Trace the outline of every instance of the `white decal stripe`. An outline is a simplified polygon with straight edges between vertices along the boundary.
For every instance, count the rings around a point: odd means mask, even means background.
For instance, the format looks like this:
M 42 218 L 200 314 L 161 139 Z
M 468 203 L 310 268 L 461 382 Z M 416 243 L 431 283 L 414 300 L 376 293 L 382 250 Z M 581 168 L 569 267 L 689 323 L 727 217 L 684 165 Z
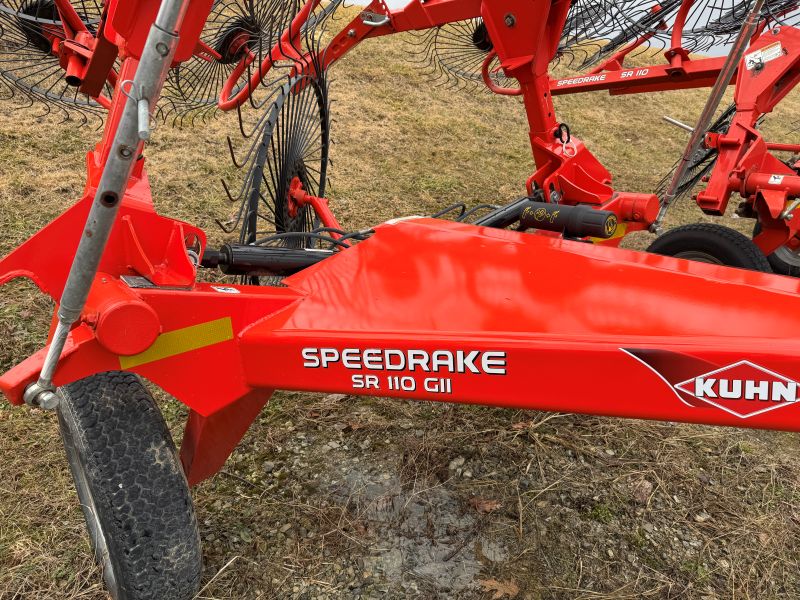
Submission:
M 663 376 L 663 375 L 656 370 L 650 365 L 641 359 L 630 352 L 623 348 L 618 348 L 623 352 L 631 357 L 636 360 L 658 376 L 669 388 L 681 402 L 690 407 L 695 408 L 694 406 L 685 400 Z

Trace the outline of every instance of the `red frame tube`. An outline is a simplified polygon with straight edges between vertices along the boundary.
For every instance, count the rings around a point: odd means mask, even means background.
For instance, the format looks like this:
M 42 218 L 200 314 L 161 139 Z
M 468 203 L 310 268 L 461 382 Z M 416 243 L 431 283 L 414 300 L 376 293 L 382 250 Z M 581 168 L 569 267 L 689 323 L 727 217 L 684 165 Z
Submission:
M 682 41 L 686 20 L 690 10 L 694 4 L 694 0 L 683 0 L 676 16 L 672 31 L 671 40 L 671 48 L 665 55 L 673 69 L 682 69 L 684 61 L 689 59 L 689 54 L 683 47 Z
M 724 62 L 724 57 L 712 57 L 714 58 L 694 59 L 683 62 L 681 72 L 676 75 L 669 64 L 652 65 L 601 72 L 553 80 L 551 84 L 553 95 L 559 95 L 597 91 L 608 91 L 613 94 L 629 94 L 709 87 L 716 81 Z
M 332 229 L 341 230 L 341 226 L 331 210 L 327 199 L 310 195 L 303 189 L 303 185 L 301 181 L 298 177 L 294 177 L 290 184 L 288 195 L 289 208 L 288 209 L 290 217 L 296 217 L 298 209 L 305 206 L 311 206 L 317 216 L 319 217 L 323 227 Z M 330 232 L 331 237 L 338 240 L 343 236 L 335 232 Z
M 251 52 L 241 59 L 234 70 L 224 83 L 218 106 L 221 110 L 226 111 L 239 107 L 249 99 L 253 92 L 263 81 L 276 61 L 282 59 L 301 58 L 288 49 L 300 48 L 297 40 L 303 25 L 307 20 L 312 10 L 319 6 L 321 0 L 308 0 L 303 7 L 293 19 L 288 29 L 283 32 L 280 39 L 250 77 L 246 85 L 235 94 L 233 94 L 233 88 L 244 73 L 247 68 L 256 59 L 255 55 Z

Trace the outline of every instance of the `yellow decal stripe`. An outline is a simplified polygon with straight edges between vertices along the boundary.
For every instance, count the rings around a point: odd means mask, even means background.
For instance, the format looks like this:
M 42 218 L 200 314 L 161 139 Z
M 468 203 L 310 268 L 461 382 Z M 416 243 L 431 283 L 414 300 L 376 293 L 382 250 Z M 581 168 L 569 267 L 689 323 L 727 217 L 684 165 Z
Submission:
M 232 340 L 234 336 L 231 318 L 226 317 L 220 319 L 199 324 L 164 333 L 158 336 L 152 346 L 143 352 L 136 355 L 119 357 L 120 366 L 123 370 L 132 368 L 226 341 Z

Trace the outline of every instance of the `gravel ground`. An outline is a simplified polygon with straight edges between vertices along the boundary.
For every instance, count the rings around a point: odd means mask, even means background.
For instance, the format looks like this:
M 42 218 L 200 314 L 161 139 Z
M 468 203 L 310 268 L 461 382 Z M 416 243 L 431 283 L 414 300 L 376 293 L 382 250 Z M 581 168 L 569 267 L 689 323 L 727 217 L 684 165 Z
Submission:
M 280 411 L 261 418 L 224 474 L 197 491 L 204 527 L 213 529 L 211 544 L 218 569 L 238 554 L 243 562 L 229 566 L 216 583 L 234 598 L 258 597 L 259 588 L 236 574 L 250 571 L 253 558 L 273 572 L 270 583 L 278 591 L 297 598 L 504 598 L 792 598 L 798 592 L 796 483 L 798 472 L 787 451 L 795 441 L 787 434 L 756 434 L 742 431 L 600 419 L 344 397 L 279 397 Z M 209 494 L 227 499 L 208 506 L 203 499 Z M 222 522 L 230 526 L 227 535 L 214 537 Z

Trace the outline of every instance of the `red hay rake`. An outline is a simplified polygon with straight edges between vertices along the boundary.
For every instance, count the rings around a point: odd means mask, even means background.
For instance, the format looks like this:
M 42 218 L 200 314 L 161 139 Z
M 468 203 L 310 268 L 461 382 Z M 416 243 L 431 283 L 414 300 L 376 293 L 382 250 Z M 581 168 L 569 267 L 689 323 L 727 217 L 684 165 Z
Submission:
M 191 598 L 199 587 L 199 538 L 187 486 L 217 473 L 275 389 L 323 391 L 687 422 L 800 431 L 800 341 L 800 283 L 774 274 L 800 269 L 800 177 L 794 159 L 782 160 L 775 154 L 800 152 L 800 144 L 765 140 L 757 126 L 800 80 L 800 7 L 795 1 L 671 0 L 413 0 L 397 11 L 375 0 L 339 31 L 330 30 L 339 2 L 189 0 L 3 0 L 0 4 L 0 81 L 31 104 L 42 103 L 70 118 L 106 117 L 102 139 L 88 155 L 87 188 L 79 201 L 0 262 L 0 283 L 27 276 L 59 304 L 47 346 L 0 377 L 0 388 L 12 403 L 57 408 L 67 453 L 105 580 L 114 598 Z M 536 169 L 526 182 L 525 196 L 504 206 L 450 207 L 432 218 L 399 219 L 350 233 L 336 221 L 325 197 L 330 125 L 326 74 L 330 66 L 365 39 L 417 31 L 412 57 L 423 62 L 440 85 L 476 85 L 523 99 Z M 556 115 L 552 96 L 593 91 L 628 94 L 710 87 L 706 108 L 691 131 L 686 151 L 656 194 L 617 190 L 607 169 Z M 181 123 L 207 117 L 217 110 L 239 110 L 245 147 L 231 150 L 243 183 L 225 188 L 237 209 L 222 226 L 239 238 L 217 250 L 209 249 L 202 229 L 155 213 L 142 155 L 154 118 Z M 707 184 L 695 199 L 706 215 L 724 215 L 733 193 L 741 198 L 736 214 L 756 221 L 754 240 L 719 225 L 682 226 L 656 239 L 649 254 L 617 248 L 627 232 L 658 229 L 670 204 L 702 180 Z M 190 408 L 179 464 L 160 414 L 137 377 L 151 380 Z M 625 66 L 632 55 L 658 46 L 665 52 L 656 64 Z M 222 285 L 198 281 L 199 269 L 218 269 L 236 279 Z M 553 62 L 577 65 L 580 74 L 553 80 Z M 724 91 L 734 85 L 735 104 L 718 115 Z M 725 47 L 727 56 L 698 55 Z

